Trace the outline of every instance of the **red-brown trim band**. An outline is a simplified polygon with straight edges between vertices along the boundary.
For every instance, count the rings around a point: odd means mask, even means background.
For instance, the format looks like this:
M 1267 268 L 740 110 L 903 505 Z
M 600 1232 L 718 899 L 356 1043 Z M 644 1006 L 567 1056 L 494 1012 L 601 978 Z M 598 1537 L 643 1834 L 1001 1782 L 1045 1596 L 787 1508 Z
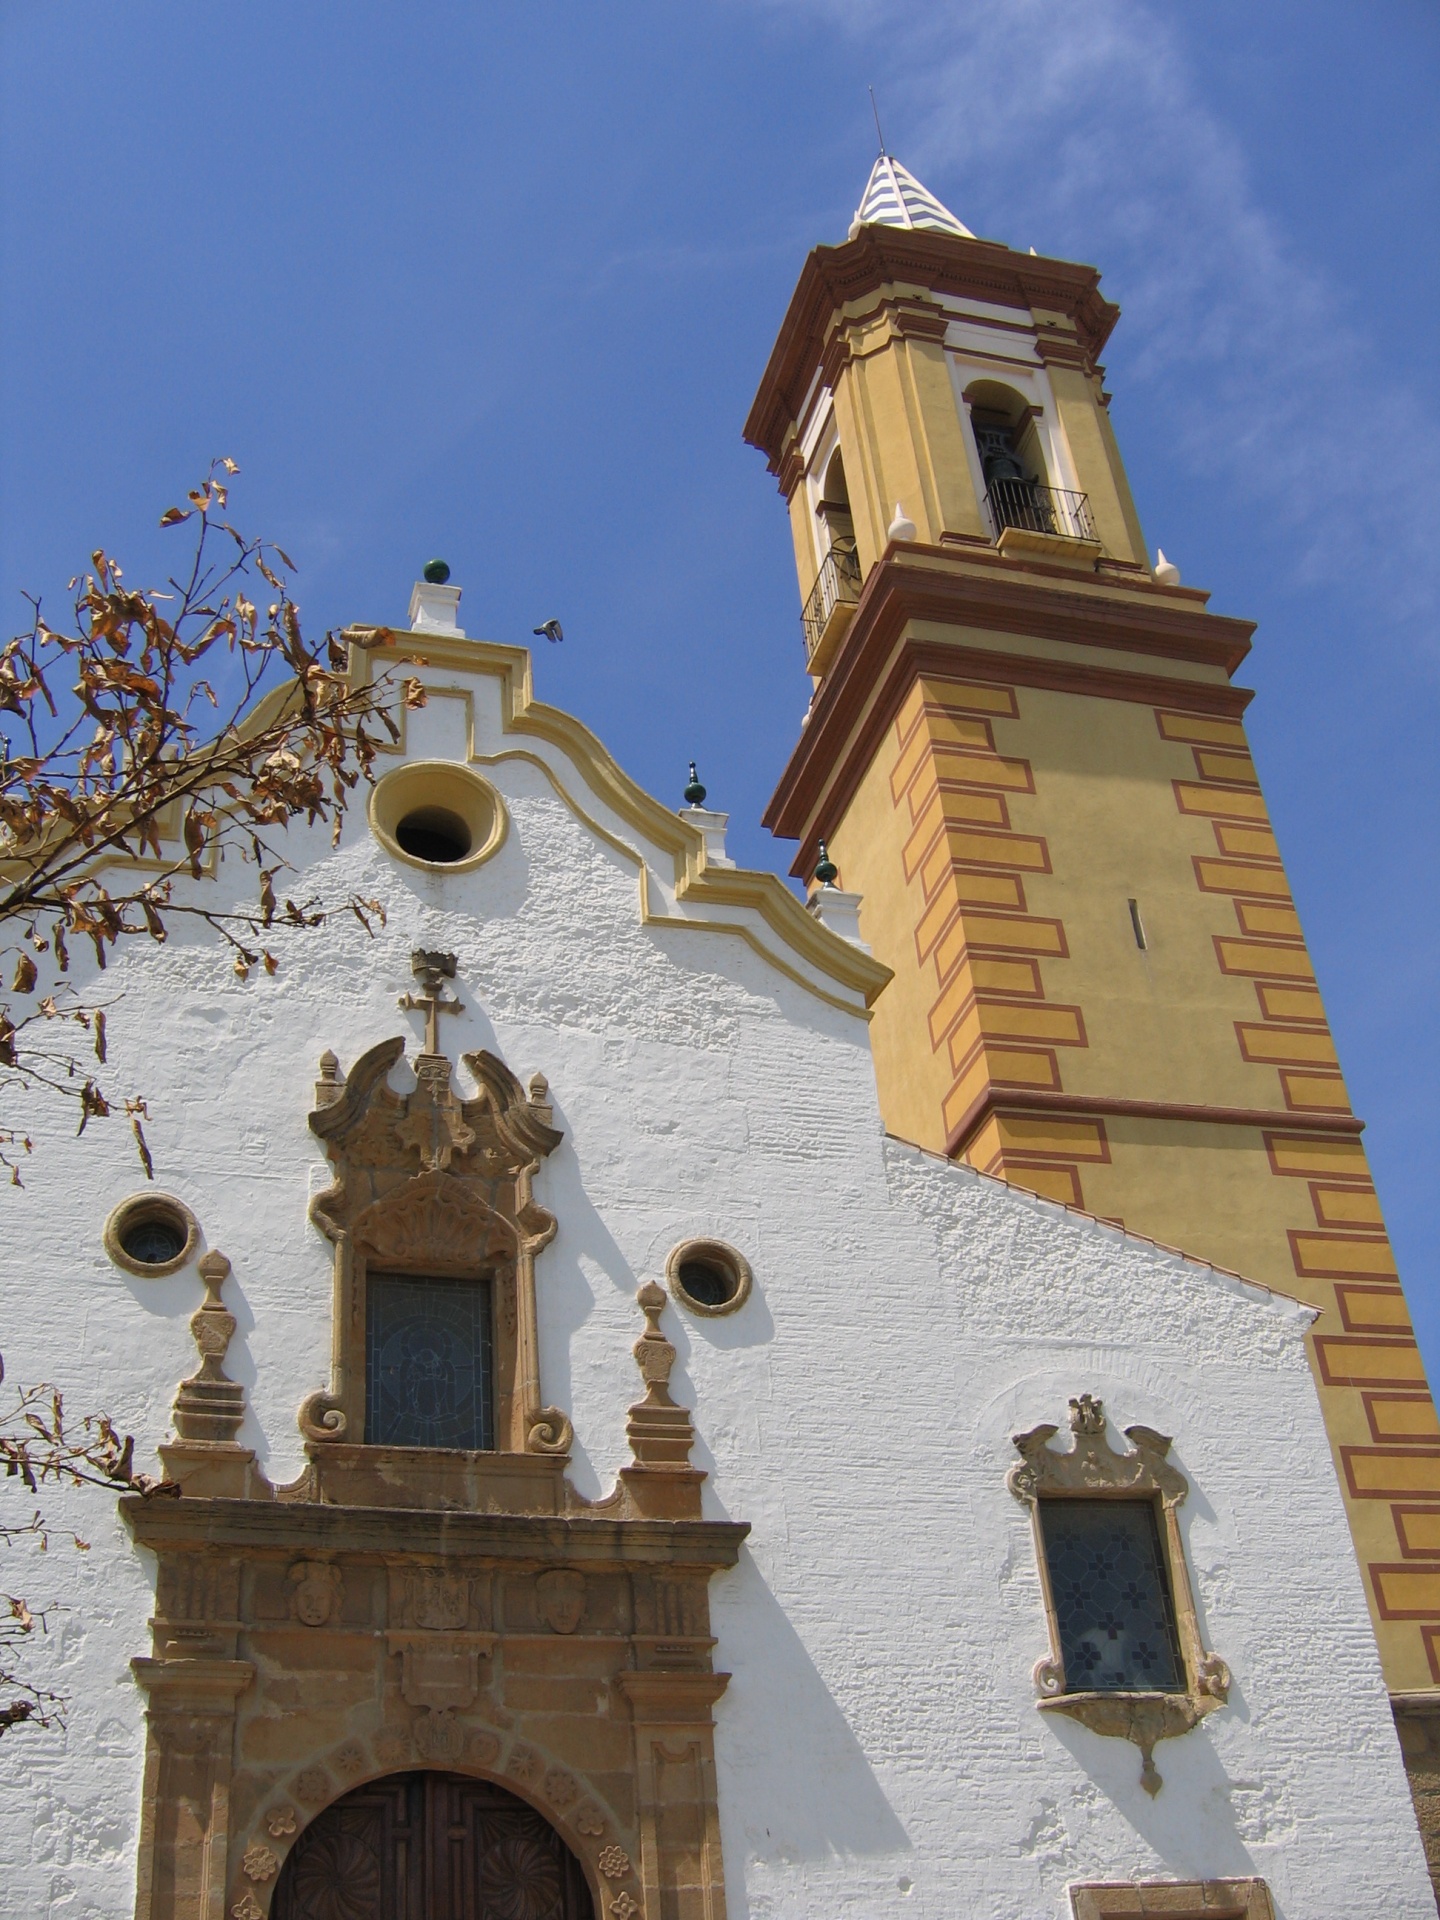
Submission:
M 1204 614 L 1158 615 L 1005 580 L 984 580 L 905 565 L 905 554 L 893 548 L 871 574 L 835 665 L 823 683 L 808 725 L 790 758 L 764 816 L 764 824 L 779 836 L 805 839 L 794 870 L 801 873 L 820 832 L 838 824 L 914 681 L 924 675 L 975 679 L 1002 685 L 1024 684 L 1059 691 L 1238 718 L 1251 700 L 1251 691 L 1220 682 L 1178 681 L 1159 675 L 936 641 L 901 638 L 910 619 L 949 621 L 1172 657 L 1210 656 L 1209 663 L 1232 671 L 1247 647 L 1251 625 Z M 1233 631 L 1222 638 L 1208 622 Z M 815 818 L 823 802 L 825 820 Z
M 963 1148 L 992 1110 L 1103 1116 L 1108 1115 L 1221 1125 L 1354 1135 L 1364 1131 L 1365 1122 L 1352 1114 L 1294 1112 L 1143 1100 L 1038 1090 L 1029 1093 L 991 1087 L 982 1092 L 947 1136 L 946 1153 L 952 1158 Z

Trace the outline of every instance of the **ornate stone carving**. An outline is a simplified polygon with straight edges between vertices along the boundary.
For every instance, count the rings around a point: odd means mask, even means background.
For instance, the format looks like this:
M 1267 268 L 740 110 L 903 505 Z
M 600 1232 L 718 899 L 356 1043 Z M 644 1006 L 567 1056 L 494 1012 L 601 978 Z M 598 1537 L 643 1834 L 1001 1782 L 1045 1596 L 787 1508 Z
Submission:
M 307 1804 L 314 1805 L 329 1799 L 332 1789 L 332 1782 L 327 1772 L 321 1767 L 313 1766 L 302 1770 L 295 1780 L 295 1791 L 298 1797 Z
M 471 1584 L 467 1575 L 447 1573 L 439 1569 L 425 1568 L 412 1571 L 406 1578 L 406 1615 L 408 1624 L 430 1631 L 455 1631 L 464 1629 L 470 1624 Z
M 457 1723 L 453 1710 L 447 1709 L 431 1709 L 417 1721 L 414 1731 L 414 1743 L 416 1751 L 422 1758 L 435 1762 L 459 1760 L 464 1754 L 466 1742 L 465 1729 Z
M 586 1602 L 584 1575 L 573 1569 L 559 1567 L 542 1574 L 536 1582 L 536 1596 L 537 1610 L 543 1622 L 556 1633 L 567 1635 L 575 1632 L 583 1619 Z
M 544 1776 L 543 1789 L 547 1801 L 556 1808 L 563 1811 L 574 1803 L 579 1794 L 579 1787 L 573 1776 L 562 1767 L 551 1767 Z
M 496 1450 L 502 1452 L 566 1456 L 574 1436 L 565 1414 L 540 1402 L 534 1261 L 556 1231 L 556 1220 L 532 1199 L 533 1176 L 559 1140 L 543 1076 L 534 1076 L 528 1093 L 502 1061 L 483 1051 L 463 1057 L 477 1090 L 471 1099 L 458 1095 L 438 1035 L 441 1014 L 460 1008 L 442 984 L 455 976 L 454 956 L 425 952 L 412 956 L 420 991 L 402 996 L 401 1005 L 426 1014 L 425 1047 L 414 1060 L 416 1087 L 408 1096 L 392 1090 L 387 1078 L 404 1053 L 404 1039 L 397 1036 L 367 1051 L 342 1079 L 337 1063 L 323 1059 L 310 1126 L 325 1145 L 335 1171 L 335 1182 L 312 1201 L 311 1216 L 335 1246 L 334 1336 L 330 1387 L 304 1401 L 299 1419 L 306 1441 L 317 1450 L 329 1441 L 363 1442 L 366 1275 L 371 1268 L 460 1277 L 489 1275 L 495 1294 Z
M 620 1473 L 637 1512 L 653 1518 L 681 1517 L 699 1514 L 699 1488 L 703 1475 L 689 1464 L 694 1431 L 688 1410 L 676 1404 L 667 1385 L 677 1357 L 674 1347 L 660 1330 L 659 1321 L 668 1299 L 665 1289 L 651 1280 L 640 1287 L 635 1296 L 646 1319 L 646 1328 L 632 1350 L 646 1386 L 645 1400 L 630 1408 L 627 1432 L 635 1464 Z
M 243 1869 L 247 1877 L 253 1881 L 262 1883 L 267 1882 L 278 1873 L 280 1862 L 273 1850 L 262 1844 L 255 1844 L 246 1849 L 242 1861 Z
M 334 1396 L 322 1390 L 316 1390 L 303 1401 L 298 1413 L 298 1424 L 303 1437 L 311 1443 L 342 1440 L 346 1437 L 348 1422 L 345 1413 Z
M 294 1808 L 288 1805 L 282 1805 L 271 1809 L 265 1817 L 266 1828 L 272 1838 L 281 1839 L 292 1836 L 296 1833 L 298 1826 L 297 1816 Z
M 326 1624 L 338 1609 L 343 1587 L 342 1576 L 335 1566 L 324 1562 L 303 1561 L 291 1567 L 289 1578 L 294 1587 L 292 1603 L 296 1617 L 304 1624 L 317 1627 Z
M 415 1746 L 410 1727 L 395 1723 L 384 1726 L 375 1736 L 372 1742 L 372 1750 L 378 1763 L 386 1768 L 398 1768 L 410 1759 Z
M 206 1289 L 205 1299 L 189 1322 L 201 1362 L 198 1372 L 181 1383 L 174 1402 L 173 1417 L 175 1432 L 183 1442 L 234 1443 L 245 1412 L 244 1388 L 228 1379 L 222 1363 L 238 1323 L 221 1301 L 221 1288 L 232 1267 L 223 1252 L 211 1251 L 202 1256 L 198 1269 Z
M 1076 1442 L 1068 1452 L 1058 1453 L 1048 1445 L 1059 1429 L 1046 1423 L 1012 1437 L 1022 1462 L 1011 1468 L 1006 1481 L 1014 1497 L 1030 1507 L 1050 1641 L 1050 1653 L 1035 1664 L 1033 1675 L 1039 1708 L 1066 1714 L 1100 1734 L 1132 1740 L 1142 1754 L 1141 1784 L 1149 1794 L 1157 1794 L 1164 1783 L 1152 1756 L 1158 1741 L 1190 1731 L 1205 1715 L 1226 1703 L 1232 1677 L 1223 1659 L 1203 1647 L 1178 1521 L 1178 1509 L 1188 1493 L 1188 1482 L 1168 1460 L 1170 1438 L 1138 1424 L 1124 1430 L 1134 1450 L 1120 1455 L 1109 1445 L 1103 1403 L 1087 1393 L 1071 1399 L 1069 1423 Z M 1151 1497 L 1158 1505 L 1186 1685 L 1184 1692 L 1067 1691 L 1062 1650 L 1039 1512 L 1041 1498 L 1128 1497 Z
M 616 1879 L 624 1877 L 632 1871 L 631 1862 L 627 1853 L 621 1847 L 611 1844 L 602 1849 L 597 1857 L 596 1864 L 599 1872 L 607 1878 Z

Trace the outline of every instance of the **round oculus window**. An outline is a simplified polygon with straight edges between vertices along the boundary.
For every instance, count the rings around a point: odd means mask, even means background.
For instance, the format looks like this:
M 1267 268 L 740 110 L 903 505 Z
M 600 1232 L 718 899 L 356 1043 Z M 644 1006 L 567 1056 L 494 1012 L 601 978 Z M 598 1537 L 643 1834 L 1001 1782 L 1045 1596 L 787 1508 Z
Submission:
M 124 1269 L 142 1277 L 160 1277 L 178 1270 L 194 1256 L 199 1244 L 199 1225 L 194 1215 L 183 1203 L 168 1195 L 149 1193 L 134 1196 L 120 1204 L 110 1215 L 103 1232 L 104 1243 L 111 1258 Z
M 156 1217 L 138 1220 L 129 1225 L 121 1235 L 121 1244 L 125 1252 L 138 1264 L 151 1267 L 164 1265 L 181 1257 L 186 1237 L 179 1224 L 168 1219 Z
M 474 770 L 459 762 L 415 761 L 394 768 L 376 783 L 369 800 L 369 819 L 375 835 L 388 852 L 407 864 L 433 870 L 466 871 L 488 859 L 503 843 L 508 823 L 504 805 L 495 789 Z
M 678 1304 L 699 1315 L 711 1317 L 732 1313 L 745 1303 L 752 1283 L 751 1269 L 742 1255 L 725 1242 L 698 1239 L 683 1242 L 672 1251 L 667 1262 L 667 1276 L 672 1293 Z
M 469 826 L 460 815 L 444 807 L 418 807 L 407 814 L 396 825 L 394 837 L 402 850 L 414 858 L 430 864 L 451 865 L 464 860 L 471 851 L 471 838 Z

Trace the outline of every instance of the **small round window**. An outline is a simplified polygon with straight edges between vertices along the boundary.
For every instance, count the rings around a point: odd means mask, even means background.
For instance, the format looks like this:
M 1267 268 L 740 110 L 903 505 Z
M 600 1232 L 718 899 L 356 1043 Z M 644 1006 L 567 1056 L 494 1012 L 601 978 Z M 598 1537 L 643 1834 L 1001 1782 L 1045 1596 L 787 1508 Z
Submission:
M 113 1261 L 129 1272 L 143 1277 L 159 1277 L 176 1271 L 194 1256 L 199 1243 L 199 1226 L 192 1212 L 179 1201 L 165 1194 L 140 1194 L 122 1203 L 112 1213 L 104 1226 L 104 1244 Z
M 397 766 L 376 782 L 368 804 L 371 826 L 382 846 L 405 863 L 426 868 L 465 872 L 487 860 L 504 842 L 508 819 L 498 792 L 472 769 L 462 763 L 419 761 Z
M 745 1259 L 736 1249 L 721 1241 L 696 1239 L 683 1242 L 672 1251 L 667 1262 L 667 1275 L 672 1293 L 680 1305 L 702 1316 L 717 1316 L 737 1311 L 747 1298 L 752 1282 L 751 1270 Z
M 394 836 L 402 850 L 416 859 L 432 864 L 450 865 L 465 859 L 471 851 L 471 837 L 468 825 L 460 815 L 442 806 L 417 807 L 404 816 L 395 827 Z

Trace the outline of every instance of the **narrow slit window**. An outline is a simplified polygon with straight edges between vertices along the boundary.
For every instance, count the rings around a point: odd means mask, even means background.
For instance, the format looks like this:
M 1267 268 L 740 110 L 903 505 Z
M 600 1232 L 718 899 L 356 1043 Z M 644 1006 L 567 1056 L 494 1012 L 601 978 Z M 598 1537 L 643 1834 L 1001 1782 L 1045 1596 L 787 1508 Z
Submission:
M 488 1279 L 447 1279 L 370 1272 L 366 1280 L 366 1440 L 374 1444 L 490 1451 L 494 1445 L 491 1291 Z
M 1147 941 L 1137 899 L 1131 898 L 1128 902 L 1129 913 L 1137 949 L 1143 950 L 1147 949 Z
M 1169 1579 L 1152 1502 L 1143 1500 L 1066 1498 L 1040 1500 L 1040 1522 L 1059 1637 L 1067 1692 L 1120 1691 L 1185 1692 L 1185 1682 Z

